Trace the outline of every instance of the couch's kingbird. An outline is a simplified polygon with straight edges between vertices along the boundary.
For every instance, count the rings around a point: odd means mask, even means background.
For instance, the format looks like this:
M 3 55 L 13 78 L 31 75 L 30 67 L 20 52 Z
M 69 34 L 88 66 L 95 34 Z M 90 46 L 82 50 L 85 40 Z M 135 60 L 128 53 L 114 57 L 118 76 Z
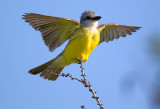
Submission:
M 61 73 L 65 66 L 69 65 L 73 63 L 77 63 L 75 59 L 80 59 L 84 62 L 86 62 L 90 54 L 96 46 L 105 41 L 105 42 L 114 41 L 112 40 L 117 39 L 121 36 L 125 38 L 126 34 L 130 35 L 141 27 L 112 24 L 103 24 L 99 26 L 98 25 L 98 20 L 101 19 L 101 16 L 97 16 L 95 12 L 89 11 L 84 11 L 81 16 L 80 23 L 72 19 L 56 17 L 49 16 L 32 13 L 26 13 L 23 18 L 27 22 L 36 30 L 39 30 L 42 34 L 43 39 L 46 45 L 48 46 L 50 51 L 54 51 L 57 47 L 61 46 L 66 40 L 70 40 L 69 41 L 67 45 L 63 51 L 55 58 L 37 67 L 30 70 L 29 73 L 33 74 L 37 74 L 41 73 L 40 76 L 46 78 L 44 79 L 52 80 L 56 80 L 59 74 Z

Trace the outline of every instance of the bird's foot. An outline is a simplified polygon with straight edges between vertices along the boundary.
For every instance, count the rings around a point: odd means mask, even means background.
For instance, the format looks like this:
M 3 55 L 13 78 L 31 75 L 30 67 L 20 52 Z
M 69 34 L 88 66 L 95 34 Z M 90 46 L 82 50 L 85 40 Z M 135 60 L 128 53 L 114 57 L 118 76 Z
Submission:
M 75 58 L 76 63 L 78 64 L 82 64 L 83 62 L 83 60 L 81 59 Z

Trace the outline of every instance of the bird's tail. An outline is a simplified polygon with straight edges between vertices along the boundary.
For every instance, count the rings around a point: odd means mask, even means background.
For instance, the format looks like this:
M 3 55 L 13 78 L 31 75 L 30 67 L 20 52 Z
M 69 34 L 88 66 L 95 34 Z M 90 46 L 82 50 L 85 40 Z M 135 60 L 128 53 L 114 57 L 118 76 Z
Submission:
M 29 73 L 33 74 L 34 75 L 41 73 L 40 76 L 43 77 L 44 77 L 44 79 L 52 80 L 56 80 L 57 79 L 59 74 L 61 73 L 65 66 L 62 66 L 60 62 L 61 62 L 62 58 L 61 60 L 61 55 L 60 55 L 55 58 L 37 67 L 30 70 Z

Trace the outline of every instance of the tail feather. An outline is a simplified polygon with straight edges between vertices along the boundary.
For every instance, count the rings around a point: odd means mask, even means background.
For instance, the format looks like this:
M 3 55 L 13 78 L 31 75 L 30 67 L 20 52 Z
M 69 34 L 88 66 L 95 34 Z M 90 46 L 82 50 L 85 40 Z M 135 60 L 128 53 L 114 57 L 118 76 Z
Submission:
M 59 75 L 62 71 L 64 68 L 65 67 L 55 67 L 53 68 L 49 66 L 49 67 L 44 70 L 41 74 L 40 76 L 45 78 L 43 79 L 53 80 L 53 81 L 57 79 Z
M 30 70 L 29 69 L 29 73 L 33 74 L 34 75 L 38 74 L 42 72 L 44 70 L 53 62 L 54 62 L 55 59 L 52 60 L 41 65 L 37 67 Z
M 58 56 L 54 59 L 48 62 L 37 67 L 30 70 L 29 73 L 33 74 L 34 75 L 41 73 L 40 76 L 43 77 L 44 77 L 44 79 L 52 80 L 56 80 L 58 77 L 60 73 L 61 73 L 65 66 L 63 66 L 58 62 L 62 62 L 61 61 L 60 55 Z

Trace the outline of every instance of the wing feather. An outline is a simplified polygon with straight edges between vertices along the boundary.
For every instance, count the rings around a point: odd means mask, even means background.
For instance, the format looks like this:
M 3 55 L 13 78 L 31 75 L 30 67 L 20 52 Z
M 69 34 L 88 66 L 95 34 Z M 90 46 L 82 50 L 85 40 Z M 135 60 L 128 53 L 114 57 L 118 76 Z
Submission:
M 105 30 L 104 33 L 105 31 L 105 35 L 109 35 L 110 34 L 110 30 L 107 28 L 103 29 Z M 108 42 L 109 41 L 109 37 L 104 37 L 105 41 Z
M 115 39 L 118 39 L 120 37 L 118 32 L 116 27 L 115 29 L 114 27 L 114 29 L 115 35 L 114 33 Z
M 142 27 L 134 26 L 119 25 L 115 24 L 104 24 L 100 25 L 97 29 L 100 31 L 100 43 L 104 41 L 108 42 L 109 41 L 114 41 L 112 40 L 117 39 L 121 36 L 122 37 L 126 37 L 126 35 L 132 35 L 132 32 L 136 32 L 136 30 L 138 30 Z
M 76 32 L 77 31 L 78 31 L 80 27 L 80 23 L 72 19 L 71 19 L 56 17 L 49 16 L 43 15 L 32 13 L 25 13 L 23 19 L 25 19 L 25 22 L 27 22 L 36 30 L 40 31 L 42 35 L 44 42 L 49 48 L 50 51 L 54 51 L 55 49 L 61 45 L 67 40 L 73 36 Z
M 110 29 L 110 41 L 113 41 L 114 39 L 113 29 L 111 27 Z
M 115 39 L 118 39 L 119 37 L 119 33 L 118 33 L 116 28 L 114 28 L 113 31 L 113 33 L 115 37 Z
M 123 28 L 122 30 L 119 26 L 118 30 L 119 30 L 122 37 L 126 37 L 126 35 L 123 30 Z
M 123 33 L 128 35 L 132 35 L 132 33 L 124 28 L 123 27 L 119 27 L 122 32 L 123 30 Z

